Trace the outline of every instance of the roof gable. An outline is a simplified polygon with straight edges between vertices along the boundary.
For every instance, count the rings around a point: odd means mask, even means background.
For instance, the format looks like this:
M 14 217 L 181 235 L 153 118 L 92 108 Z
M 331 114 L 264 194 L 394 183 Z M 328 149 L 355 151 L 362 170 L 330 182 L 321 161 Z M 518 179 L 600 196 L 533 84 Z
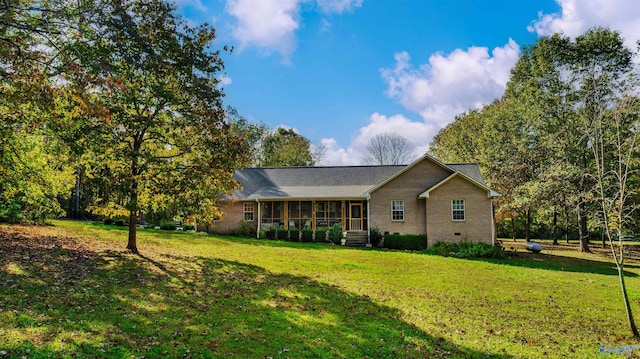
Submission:
M 433 157 L 428 154 L 426 154 L 421 157 L 394 174 L 393 175 L 369 190 L 368 193 L 372 193 L 380 188 L 384 186 L 420 163 L 426 160 L 428 160 L 435 164 L 452 173 L 456 172 L 451 168 L 445 164 L 437 160 Z
M 429 198 L 431 192 L 456 177 L 461 177 L 483 190 L 487 192 L 487 196 L 490 198 L 495 198 L 500 196 L 500 194 L 492 190 L 483 183 L 481 183 L 463 173 L 458 171 L 441 181 L 424 192 L 420 194 L 418 198 Z

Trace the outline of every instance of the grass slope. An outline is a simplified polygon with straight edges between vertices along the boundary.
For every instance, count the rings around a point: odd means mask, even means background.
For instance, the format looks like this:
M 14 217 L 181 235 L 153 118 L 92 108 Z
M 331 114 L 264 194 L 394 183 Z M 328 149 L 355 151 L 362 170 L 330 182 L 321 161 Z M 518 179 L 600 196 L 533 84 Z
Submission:
M 210 358 L 229 357 L 270 358 L 396 358 L 451 357 L 474 358 L 599 357 L 602 343 L 616 347 L 640 344 L 628 338 L 629 332 L 622 306 L 616 273 L 611 262 L 601 254 L 582 255 L 572 250 L 552 250 L 551 254 L 522 255 L 515 259 L 478 261 L 449 258 L 397 251 L 362 250 L 326 245 L 218 237 L 149 230 L 139 231 L 140 256 L 125 253 L 126 229 L 58 220 L 53 227 L 0 226 L 0 358 L 98 357 L 121 358 L 161 357 Z M 627 266 L 628 289 L 636 315 L 640 317 L 640 269 L 636 261 Z

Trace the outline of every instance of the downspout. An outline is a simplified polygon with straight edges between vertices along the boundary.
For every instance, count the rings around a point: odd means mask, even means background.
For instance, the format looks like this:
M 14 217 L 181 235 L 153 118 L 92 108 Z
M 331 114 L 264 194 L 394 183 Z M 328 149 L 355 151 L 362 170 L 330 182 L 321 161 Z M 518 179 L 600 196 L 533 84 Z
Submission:
M 370 203 L 370 195 L 371 194 L 367 193 L 367 247 L 371 247 L 371 235 L 370 231 L 372 226 L 371 223 Z
M 257 209 L 257 216 L 258 214 L 257 220 L 258 222 L 256 234 L 256 238 L 258 239 L 260 238 L 259 235 L 261 228 L 261 217 L 260 208 L 259 199 L 256 199 Z

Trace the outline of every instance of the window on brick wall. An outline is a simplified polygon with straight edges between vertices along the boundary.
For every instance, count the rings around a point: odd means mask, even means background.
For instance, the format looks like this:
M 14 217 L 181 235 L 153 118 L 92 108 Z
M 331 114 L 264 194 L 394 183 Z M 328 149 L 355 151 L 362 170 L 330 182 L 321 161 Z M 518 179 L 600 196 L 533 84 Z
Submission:
M 254 203 L 244 203 L 243 206 L 243 219 L 246 221 L 254 221 Z
M 452 219 L 455 221 L 464 221 L 465 219 L 465 204 L 464 200 L 452 200 Z
M 404 221 L 404 201 L 395 200 L 393 201 L 392 202 L 392 221 Z

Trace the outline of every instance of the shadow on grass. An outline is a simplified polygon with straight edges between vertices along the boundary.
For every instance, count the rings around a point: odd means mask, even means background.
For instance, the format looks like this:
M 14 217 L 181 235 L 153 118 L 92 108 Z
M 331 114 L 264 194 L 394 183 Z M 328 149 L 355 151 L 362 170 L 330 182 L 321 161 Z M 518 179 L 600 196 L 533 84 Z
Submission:
M 338 248 L 349 249 L 364 249 L 369 250 L 372 248 L 358 247 L 354 247 L 338 245 L 331 242 L 303 242 L 278 239 L 273 240 L 269 239 L 261 238 L 260 239 L 230 235 L 225 235 L 209 234 L 199 238 L 213 238 L 221 241 L 225 241 L 260 247 L 269 247 L 292 248 L 311 250 L 334 250 Z
M 536 254 L 525 252 L 517 252 L 515 257 L 504 259 L 469 259 L 507 265 L 559 271 L 590 273 L 618 276 L 618 273 L 614 263 L 592 259 L 587 259 L 546 253 L 544 252 Z M 391 249 L 379 248 L 348 247 L 333 245 L 330 243 L 306 243 L 277 240 L 256 239 L 231 236 L 214 236 L 218 239 L 239 242 L 250 245 L 274 247 L 282 247 L 323 250 L 342 248 L 354 250 L 365 250 L 396 251 Z M 625 276 L 632 277 L 638 277 L 637 273 L 631 272 L 625 270 Z M 625 268 L 640 268 L 640 266 L 632 264 L 625 264 Z M 417 251 L 407 252 L 418 254 L 421 253 Z
M 614 263 L 605 261 L 580 258 L 544 253 L 535 253 L 517 252 L 516 257 L 505 259 L 474 259 L 492 263 L 505 265 L 532 268 L 559 271 L 589 273 L 618 276 L 618 272 Z M 638 277 L 637 273 L 631 272 L 624 270 L 625 276 L 632 277 Z M 625 267 L 635 267 L 631 265 L 625 265 Z
M 135 356 L 158 357 L 361 357 L 384 358 L 441 357 L 508 358 L 505 354 L 479 352 L 425 332 L 399 319 L 403 316 L 399 311 L 377 304 L 367 297 L 344 291 L 338 287 L 318 282 L 307 277 L 273 273 L 252 265 L 210 258 L 157 255 L 146 257 L 115 251 L 96 252 L 74 242 L 52 238 L 6 238 L 0 234 L 0 300 L 5 314 L 0 319 L 0 349 L 7 351 L 9 357 L 20 357 L 30 351 L 29 357 L 124 357 Z
M 580 258 L 553 254 L 553 250 L 547 250 L 537 254 L 526 252 L 508 252 L 511 254 L 515 253 L 516 257 L 505 259 L 470 259 L 500 264 L 531 268 L 560 271 L 589 273 L 618 276 L 618 272 L 613 263 L 601 260 Z M 147 229 L 141 231 L 162 235 L 167 238 L 174 235 L 179 235 L 189 239 L 214 238 L 218 240 L 239 243 L 246 245 L 272 247 L 295 248 L 309 250 L 334 250 L 338 248 L 356 250 L 364 250 L 369 251 L 374 250 L 391 251 L 388 249 L 380 248 L 348 247 L 336 245 L 326 242 L 319 243 L 313 242 L 295 242 L 280 240 L 272 240 L 224 235 L 207 235 L 195 236 L 191 233 L 187 233 Z M 96 225 L 101 228 L 117 230 L 120 228 L 101 224 Z M 637 264 L 626 263 L 625 268 L 633 269 L 640 268 Z M 625 276 L 632 277 L 638 277 L 637 273 L 625 270 Z M 418 254 L 420 252 L 409 252 Z M 506 242 L 507 247 L 510 242 Z

